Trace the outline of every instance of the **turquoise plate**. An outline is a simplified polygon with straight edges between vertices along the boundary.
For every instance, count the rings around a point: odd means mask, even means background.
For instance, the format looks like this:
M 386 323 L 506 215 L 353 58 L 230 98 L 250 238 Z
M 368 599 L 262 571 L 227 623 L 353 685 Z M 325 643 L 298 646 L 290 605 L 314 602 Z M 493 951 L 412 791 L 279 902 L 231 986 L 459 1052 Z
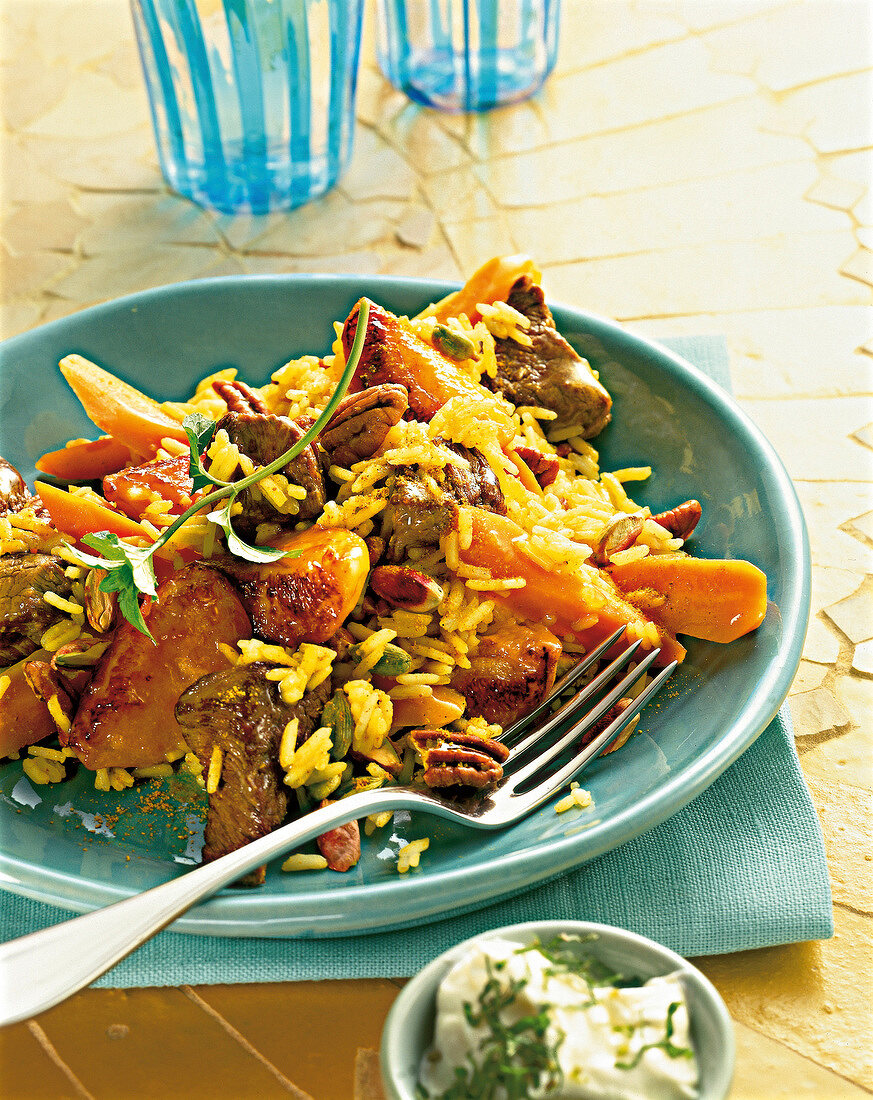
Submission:
M 770 445 L 724 392 L 686 361 L 601 319 L 567 307 L 554 309 L 560 330 L 594 363 L 615 399 L 614 422 L 598 440 L 604 470 L 649 463 L 656 473 L 635 495 L 655 511 L 695 496 L 704 506 L 693 547 L 700 556 L 747 558 L 768 574 L 769 613 L 759 631 L 728 646 L 694 641 L 670 691 L 646 711 L 628 747 L 596 764 L 584 777 L 596 805 L 589 815 L 557 815 L 550 806 L 503 833 L 482 835 L 429 818 L 403 819 L 365 843 L 360 865 L 346 874 L 285 875 L 274 866 L 260 891 L 225 891 L 194 909 L 174 926 L 181 931 L 240 936 L 317 936 L 392 928 L 452 909 L 474 909 L 572 868 L 657 825 L 706 788 L 767 726 L 785 697 L 798 664 L 809 610 L 809 555 L 802 515 L 791 483 Z M 249 383 L 262 384 L 279 364 L 304 353 L 326 353 L 333 339 L 332 321 L 344 318 L 363 292 L 398 313 L 412 313 L 446 293 L 447 285 L 431 281 L 333 276 L 279 276 L 215 279 L 163 287 L 89 309 L 5 342 L 0 361 L 0 452 L 30 480 L 36 457 L 73 437 L 97 435 L 56 369 L 61 356 L 77 351 L 157 397 L 182 400 L 202 376 L 234 364 Z M 53 787 L 32 787 L 16 761 L 0 766 L 0 887 L 78 912 L 104 905 L 179 874 L 197 852 L 190 834 L 200 810 L 189 787 L 177 779 L 119 795 L 98 794 L 84 768 L 72 782 Z M 426 835 L 432 842 L 417 874 L 397 876 L 394 857 L 402 841 Z

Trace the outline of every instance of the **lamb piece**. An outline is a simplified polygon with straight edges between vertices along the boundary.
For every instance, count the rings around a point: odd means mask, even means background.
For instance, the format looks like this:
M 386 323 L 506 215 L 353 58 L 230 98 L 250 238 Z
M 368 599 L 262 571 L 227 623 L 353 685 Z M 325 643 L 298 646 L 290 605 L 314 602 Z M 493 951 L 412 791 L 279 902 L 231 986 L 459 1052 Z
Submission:
M 232 520 L 235 528 L 242 537 L 253 537 L 259 524 L 267 522 L 291 529 L 298 521 L 313 519 L 322 512 L 326 497 L 319 450 L 312 443 L 281 470 L 291 483 L 304 487 L 307 495 L 299 504 L 299 509 L 293 516 L 278 512 L 258 488 L 254 493 L 245 489 L 239 498 L 244 510 Z M 218 421 L 216 432 L 222 429 L 226 431 L 230 440 L 257 466 L 264 466 L 274 461 L 304 436 L 304 429 L 290 418 L 248 411 L 229 412 Z
M 0 456 L 0 516 L 19 511 L 25 507 L 34 499 L 31 495 L 24 480 L 15 467 Z
M 551 424 L 557 429 L 579 424 L 586 439 L 596 435 L 606 427 L 611 417 L 611 397 L 593 373 L 589 365 L 555 329 L 553 316 L 545 302 L 542 288 L 525 275 L 515 281 L 506 302 L 532 322 L 527 332 L 532 341 L 531 346 L 525 346 L 508 337 L 495 340 L 497 372 L 490 386 L 516 405 L 537 406 L 553 410 L 558 416 Z
M 477 451 L 458 444 L 437 440 L 440 444 L 467 461 L 468 466 L 446 465 L 438 482 L 443 490 L 456 504 L 482 508 L 500 515 L 506 515 L 507 511 L 503 495 L 495 474 L 487 460 Z
M 388 544 L 388 559 L 393 562 L 405 561 L 409 547 L 437 546 L 441 536 L 447 533 L 454 524 L 457 508 L 454 502 L 442 491 L 433 477 L 410 469 L 398 472 L 393 481 L 387 506 L 383 514 L 385 518 L 385 530 L 391 532 Z
M 403 561 L 409 547 L 436 546 L 441 536 L 449 531 L 454 521 L 458 505 L 476 507 L 506 516 L 506 507 L 502 492 L 492 469 L 480 453 L 460 445 L 436 440 L 444 447 L 466 460 L 466 465 L 446 465 L 445 469 L 422 472 L 410 467 L 399 467 L 391 487 L 388 506 L 385 511 L 386 529 L 391 531 L 388 556 L 392 562 Z
M 507 627 L 481 638 L 477 654 L 471 658 L 469 670 L 458 668 L 452 676 L 451 685 L 466 698 L 468 714 L 482 716 L 505 727 L 527 714 L 546 697 L 554 685 L 557 663 L 562 651 L 561 642 L 543 626 L 529 627 L 519 625 Z
M 84 695 L 69 733 L 60 737 L 63 744 L 71 746 L 87 768 L 148 766 L 164 762 L 168 754 L 184 749 L 183 732 L 174 719 L 174 709 L 181 693 L 205 675 L 228 666 L 219 644 L 234 647 L 239 639 L 251 637 L 251 624 L 231 583 L 215 570 L 197 562 L 177 572 L 157 587 L 157 600 L 142 607 L 154 642 L 125 620 L 118 625 Z
M 207 773 L 215 746 L 222 751 L 220 786 L 209 798 L 202 860 L 208 862 L 237 849 L 280 826 L 288 813 L 289 795 L 278 760 L 282 734 L 289 720 L 298 719 L 298 744 L 309 738 L 331 691 L 330 678 L 292 707 L 281 700 L 277 682 L 265 678 L 272 665 L 261 662 L 240 665 L 205 676 L 182 694 L 175 708 L 176 719 L 185 730 L 186 740 Z M 264 881 L 265 869 L 261 867 L 240 882 L 246 885 L 259 885 Z
M 67 599 L 71 593 L 71 582 L 65 575 L 63 561 L 46 554 L 34 553 L 30 554 L 11 554 L 0 558 L 0 668 L 14 663 L 38 649 L 44 631 L 63 617 L 62 612 L 44 601 L 44 594 L 51 591 Z

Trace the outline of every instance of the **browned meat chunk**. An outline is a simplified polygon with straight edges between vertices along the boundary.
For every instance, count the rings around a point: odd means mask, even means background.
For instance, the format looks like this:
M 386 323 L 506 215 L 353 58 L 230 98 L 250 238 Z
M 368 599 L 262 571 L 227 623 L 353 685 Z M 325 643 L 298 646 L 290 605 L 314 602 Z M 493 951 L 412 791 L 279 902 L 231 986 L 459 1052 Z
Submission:
M 468 714 L 482 716 L 505 727 L 531 711 L 548 693 L 554 685 L 556 666 L 562 650 L 559 640 L 543 626 L 526 627 L 519 624 L 482 637 L 477 654 L 471 658 L 470 669 L 457 669 L 452 678 L 452 686 L 466 698 Z
M 506 515 L 506 505 L 494 472 L 480 453 L 460 445 L 437 440 L 443 446 L 465 460 L 463 465 L 447 465 L 443 470 L 420 472 L 411 468 L 399 468 L 391 487 L 388 507 L 385 511 L 386 529 L 390 529 L 389 556 L 395 562 L 403 560 L 409 546 L 435 546 L 453 525 L 457 505 L 478 507 L 502 515 Z
M 233 521 L 235 529 L 244 537 L 253 537 L 258 525 L 265 522 L 276 523 L 283 527 L 293 527 L 298 521 L 316 518 L 323 509 L 326 497 L 319 453 L 314 445 L 310 445 L 281 470 L 290 482 L 306 490 L 306 497 L 299 502 L 299 510 L 290 515 L 277 510 L 259 489 L 243 491 L 238 498 L 244 509 Z M 227 413 L 217 424 L 216 431 L 225 429 L 230 440 L 257 466 L 265 466 L 274 461 L 303 437 L 304 431 L 296 422 L 286 417 L 244 411 Z
M 44 601 L 44 595 L 49 591 L 67 599 L 71 592 L 71 582 L 65 575 L 63 561 L 50 555 L 36 553 L 32 554 L 11 554 L 0 558 L 0 668 L 14 663 L 38 649 L 44 631 L 63 617 L 63 613 Z
M 82 699 L 70 732 L 61 741 L 74 749 L 87 768 L 147 766 L 163 762 L 168 754 L 184 748 L 182 732 L 173 715 L 179 695 L 202 676 L 227 666 L 227 659 L 219 648 L 219 642 L 234 646 L 239 639 L 251 637 L 250 622 L 230 582 L 214 569 L 196 563 L 181 570 L 159 586 L 157 600 L 144 610 L 154 643 L 125 620 L 120 623 Z
M 447 465 L 442 472 L 439 484 L 448 497 L 456 504 L 482 508 L 500 515 L 506 515 L 507 509 L 497 478 L 488 462 L 478 451 L 467 448 L 462 445 L 436 440 L 445 447 L 467 461 L 467 466 Z
M 454 522 L 456 506 L 441 489 L 432 476 L 409 470 L 397 474 L 392 485 L 388 503 L 384 513 L 386 530 L 391 532 L 388 547 L 388 558 L 394 562 L 404 561 L 409 547 L 436 546 L 441 536 L 450 530 Z
M 357 864 L 361 855 L 360 830 L 356 820 L 328 831 L 317 838 L 317 844 L 320 852 L 327 861 L 329 869 L 340 872 L 348 871 Z M 330 805 L 329 800 L 324 800 L 322 806 Z
M 611 397 L 592 372 L 589 365 L 555 329 L 554 320 L 544 298 L 542 289 L 526 275 L 515 282 L 506 302 L 532 322 L 527 332 L 532 341 L 531 346 L 525 346 L 510 338 L 496 339 L 497 374 L 490 384 L 514 404 L 537 406 L 553 410 L 558 416 L 552 423 L 557 429 L 579 424 L 586 439 L 595 436 L 608 424 L 611 414 Z
M 225 669 L 202 678 L 182 695 L 175 709 L 176 718 L 184 729 L 186 738 L 207 774 L 215 747 L 221 751 L 221 772 L 217 790 L 210 794 L 202 859 L 206 863 L 240 847 L 280 826 L 288 813 L 289 796 L 278 759 L 282 734 L 289 720 L 298 719 L 298 744 L 310 737 L 331 689 L 329 679 L 294 706 L 282 702 L 276 682 L 265 678 L 271 666 L 261 662 Z M 263 869 L 244 880 L 249 885 L 260 884 L 264 876 Z

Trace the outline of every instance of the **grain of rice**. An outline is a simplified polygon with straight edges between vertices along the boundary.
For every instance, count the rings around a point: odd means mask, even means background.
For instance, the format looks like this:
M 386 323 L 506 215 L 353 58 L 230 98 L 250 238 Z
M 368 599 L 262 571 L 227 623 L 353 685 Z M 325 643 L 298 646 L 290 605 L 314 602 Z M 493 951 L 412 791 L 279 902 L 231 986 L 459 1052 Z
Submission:
M 285 860 L 281 866 L 282 871 L 287 872 L 297 872 L 313 870 L 323 870 L 328 868 L 328 863 L 325 857 L 319 854 L 309 853 L 294 853 Z
M 295 716 L 285 725 L 281 739 L 278 756 L 280 765 L 286 772 L 291 766 L 299 732 L 299 719 Z
M 413 868 L 419 867 L 421 854 L 429 848 L 429 838 L 423 838 L 412 841 L 403 846 L 398 852 L 398 859 L 397 868 L 398 872 L 402 874 Z
M 556 813 L 563 813 L 575 808 L 583 809 L 592 805 L 592 797 L 590 792 L 579 787 L 578 782 L 571 785 L 571 791 L 556 803 L 555 807 Z
M 333 744 L 330 727 L 321 727 L 313 732 L 293 753 L 283 781 L 288 786 L 293 789 L 301 788 L 315 769 L 326 767 L 330 762 L 330 750 Z
M 652 471 L 651 466 L 641 466 L 639 467 L 630 467 L 617 470 L 612 472 L 612 476 L 621 482 L 636 481 L 644 481 L 651 477 Z
M 395 700 L 432 698 L 433 692 L 431 685 L 417 684 L 411 685 L 399 685 L 390 689 L 388 693 L 390 699 Z
M 83 606 L 65 598 L 52 591 L 46 591 L 43 595 L 44 602 L 57 609 L 67 613 L 72 616 L 78 614 L 83 614 L 84 610 Z
M 497 592 L 518 589 L 525 587 L 527 582 L 524 578 L 517 577 L 515 578 L 497 579 L 493 578 L 489 580 L 467 580 L 467 587 L 474 591 L 491 592 Z
M 213 794 L 217 792 L 221 776 L 223 760 L 223 752 L 219 746 L 215 745 L 212 750 L 208 767 L 206 781 L 206 788 L 207 794 Z
M 135 779 L 145 779 L 168 778 L 174 774 L 171 764 L 167 763 L 139 767 L 132 769 L 132 773 Z
M 65 734 L 69 733 L 71 726 L 70 720 L 62 711 L 57 694 L 52 694 L 46 704 L 50 715 L 55 723 L 56 727 Z

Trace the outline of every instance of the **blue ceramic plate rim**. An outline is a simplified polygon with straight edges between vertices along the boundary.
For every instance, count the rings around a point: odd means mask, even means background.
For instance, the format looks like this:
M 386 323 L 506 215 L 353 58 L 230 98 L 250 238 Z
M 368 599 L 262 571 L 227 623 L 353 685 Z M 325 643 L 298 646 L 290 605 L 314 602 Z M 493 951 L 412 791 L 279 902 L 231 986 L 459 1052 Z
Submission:
M 728 1095 L 734 1071 L 735 1043 L 732 1021 L 724 1001 L 710 981 L 686 959 L 654 940 L 618 927 L 593 922 L 556 920 L 528 922 L 492 929 L 461 942 L 436 958 L 406 984 L 393 1004 L 384 1025 L 380 1047 L 380 1062 L 384 1084 L 389 1091 L 389 1100 L 416 1100 L 414 1084 L 410 1082 L 410 1066 L 418 1067 L 428 1045 L 420 1047 L 416 1030 L 434 1010 L 437 988 L 450 969 L 478 944 L 497 938 L 521 943 L 546 942 L 562 934 L 584 938 L 595 936 L 601 943 L 611 959 L 623 948 L 649 961 L 648 967 L 638 967 L 633 961 L 628 968 L 634 975 L 643 978 L 679 973 L 685 989 L 693 1030 L 696 1024 L 703 1026 L 703 1017 L 718 1037 L 716 1060 L 698 1062 L 702 1087 L 701 1100 L 723 1100 Z M 592 944 L 592 954 L 598 955 L 597 944 Z
M 783 625 L 778 651 L 772 656 L 752 698 L 741 708 L 721 737 L 659 787 L 580 834 L 551 841 L 540 849 L 506 852 L 496 861 L 466 863 L 458 868 L 323 891 L 302 886 L 287 894 L 224 891 L 177 920 L 172 930 L 208 935 L 321 937 L 405 927 L 431 915 L 477 909 L 554 877 L 655 827 L 707 788 L 766 728 L 785 699 L 800 660 L 810 606 L 810 563 L 808 539 L 800 506 L 790 478 L 769 442 L 726 392 L 699 369 L 663 345 L 630 332 L 617 323 L 575 307 L 551 303 L 559 330 L 590 329 L 605 339 L 611 353 L 620 363 L 622 350 L 651 361 L 700 402 L 710 407 L 730 437 L 741 443 L 768 477 L 782 511 L 775 517 L 784 559 L 783 596 L 779 608 Z M 2 357 L 11 357 L 30 343 L 62 333 L 66 325 L 104 319 L 151 305 L 163 306 L 180 296 L 239 290 L 245 294 L 282 287 L 308 293 L 345 293 L 354 298 L 364 293 L 391 308 L 393 296 L 408 298 L 413 292 L 424 305 L 458 287 L 455 283 L 409 277 L 309 275 L 233 276 L 171 284 L 105 302 L 7 340 L 0 347 Z M 137 893 L 141 887 L 97 880 L 44 867 L 5 851 L 0 852 L 0 888 L 81 913 Z M 167 872 L 178 871 L 168 862 Z

